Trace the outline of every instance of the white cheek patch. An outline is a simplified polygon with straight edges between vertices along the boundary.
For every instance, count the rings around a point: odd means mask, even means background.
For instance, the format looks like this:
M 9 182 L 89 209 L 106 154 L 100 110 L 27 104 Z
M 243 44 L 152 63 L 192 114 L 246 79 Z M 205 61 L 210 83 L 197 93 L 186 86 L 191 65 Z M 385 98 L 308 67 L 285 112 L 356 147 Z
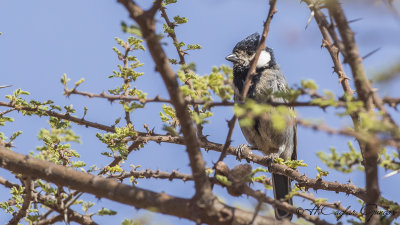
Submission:
M 257 68 L 259 68 L 263 67 L 268 66 L 269 63 L 271 59 L 271 57 L 270 53 L 264 50 L 263 50 L 260 55 L 256 65 Z

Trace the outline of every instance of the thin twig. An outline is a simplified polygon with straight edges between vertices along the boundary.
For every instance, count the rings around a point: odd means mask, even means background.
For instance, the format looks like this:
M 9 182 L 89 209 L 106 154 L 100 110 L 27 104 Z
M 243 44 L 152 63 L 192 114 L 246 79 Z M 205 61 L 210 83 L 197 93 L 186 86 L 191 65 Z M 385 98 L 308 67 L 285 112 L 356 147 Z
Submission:
M 16 110 L 16 109 L 11 108 L 11 109 L 6 110 L 0 113 L 0 117 L 4 116 L 6 114 Z
M 21 219 L 27 216 L 28 212 L 30 206 L 32 201 L 33 183 L 31 178 L 30 177 L 26 177 L 26 179 L 22 181 L 24 181 L 25 192 L 24 196 L 23 200 L 24 199 L 21 209 L 14 215 L 8 223 L 8 225 L 17 225 Z
M 196 134 L 196 130 L 193 125 L 193 120 L 190 113 L 187 109 L 185 100 L 182 92 L 179 87 L 176 73 L 172 69 L 168 58 L 161 46 L 158 36 L 155 31 L 156 20 L 151 16 L 147 15 L 136 3 L 130 0 L 118 0 L 127 10 L 131 18 L 137 22 L 142 32 L 143 37 L 147 44 L 150 53 L 156 65 L 157 70 L 163 79 L 176 112 L 176 115 L 179 120 L 187 148 L 190 164 L 195 182 L 196 196 L 204 199 L 208 199 L 207 202 L 214 198 L 209 180 L 205 170 L 205 163 L 200 150 L 199 140 Z
M 168 32 L 168 36 L 170 36 L 173 41 L 175 47 L 180 59 L 179 64 L 183 66 L 186 65 L 185 54 L 187 54 L 186 52 L 181 49 L 178 39 L 176 35 L 175 28 L 177 26 L 175 23 L 171 22 L 166 12 L 166 8 L 165 7 L 161 7 L 160 9 L 161 13 L 161 17 L 164 18 L 165 21 L 167 25 L 173 32 Z M 199 124 L 196 124 L 197 130 L 197 134 L 199 138 L 203 140 L 207 138 L 203 135 L 203 126 L 200 122 Z M 191 90 L 194 90 L 192 83 L 190 78 L 185 81 L 185 82 Z M 200 114 L 199 106 L 195 103 L 193 106 L 194 111 L 198 114 Z M 184 72 L 187 74 L 191 71 L 186 67 L 185 69 L 184 67 Z M 193 99 L 189 96 L 187 96 L 187 101 L 193 101 Z

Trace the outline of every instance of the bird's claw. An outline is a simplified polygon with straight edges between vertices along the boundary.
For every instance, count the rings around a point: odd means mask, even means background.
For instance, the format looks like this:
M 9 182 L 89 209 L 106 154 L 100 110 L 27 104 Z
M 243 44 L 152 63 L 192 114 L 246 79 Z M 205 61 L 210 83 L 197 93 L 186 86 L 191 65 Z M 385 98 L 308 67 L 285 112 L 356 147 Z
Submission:
M 270 167 L 273 161 L 274 161 L 274 157 L 270 156 L 265 156 L 264 159 L 266 163 L 267 167 Z
M 246 150 L 250 150 L 249 146 L 245 144 L 243 144 L 239 145 L 235 150 L 236 154 L 236 159 L 240 161 L 242 160 L 243 155 L 245 155 L 244 152 L 245 154 Z M 247 159 L 246 160 L 249 162 Z

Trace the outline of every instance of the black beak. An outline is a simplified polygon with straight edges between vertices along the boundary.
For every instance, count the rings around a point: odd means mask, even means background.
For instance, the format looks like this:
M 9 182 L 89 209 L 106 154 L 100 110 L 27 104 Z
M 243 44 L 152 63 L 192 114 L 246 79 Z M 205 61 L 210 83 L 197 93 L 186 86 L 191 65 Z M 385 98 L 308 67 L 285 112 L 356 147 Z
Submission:
M 227 56 L 226 57 L 225 59 L 234 63 L 238 61 L 239 59 L 235 54 L 231 54 Z

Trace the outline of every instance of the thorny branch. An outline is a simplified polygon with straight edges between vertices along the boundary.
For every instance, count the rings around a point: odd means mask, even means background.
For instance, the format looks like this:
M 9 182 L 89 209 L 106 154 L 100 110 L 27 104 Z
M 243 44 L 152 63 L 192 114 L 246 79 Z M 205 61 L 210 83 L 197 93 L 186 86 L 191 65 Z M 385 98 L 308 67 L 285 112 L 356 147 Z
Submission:
M 171 173 L 158 170 L 154 171 L 147 169 L 146 170 L 140 171 L 133 170 L 129 172 L 128 173 L 124 172 L 118 175 L 112 175 L 108 177 L 116 179 L 121 180 L 132 177 L 137 178 L 149 178 L 166 179 L 171 180 L 175 179 L 179 179 L 183 181 L 186 181 L 193 180 L 193 176 L 189 174 L 186 174 L 180 173 L 174 169 Z
M 160 42 L 156 33 L 155 32 L 155 20 L 153 14 L 149 16 L 149 11 L 143 11 L 135 2 L 128 0 L 118 0 L 128 11 L 131 18 L 137 22 L 140 27 L 143 36 L 153 59 L 156 64 L 157 70 L 161 74 L 168 91 L 174 107 L 176 111 L 176 115 L 179 120 L 184 137 L 191 167 L 195 182 L 196 196 L 207 202 L 211 201 L 214 197 L 211 190 L 211 185 L 207 177 L 205 170 L 205 164 L 200 149 L 199 143 L 190 113 L 187 109 L 184 97 L 179 87 L 176 74 L 175 74 L 170 65 L 169 60 L 161 46 Z M 158 0 L 154 4 L 160 5 L 162 1 Z
M 391 104 L 392 107 L 394 102 L 386 102 L 381 99 L 373 89 L 365 74 L 362 63 L 362 59 L 358 51 L 353 32 L 349 26 L 349 22 L 346 19 L 340 4 L 337 0 L 326 1 L 326 3 L 332 23 L 329 25 L 319 7 L 318 3 L 311 0 L 305 0 L 310 9 L 314 14 L 315 18 L 323 36 L 323 46 L 327 48 L 330 53 L 335 66 L 335 71 L 338 75 L 344 89 L 347 94 L 351 95 L 353 94 L 348 83 L 347 79 L 342 79 L 344 72 L 339 60 L 339 51 L 343 54 L 345 61 L 351 66 L 354 81 L 358 96 L 363 102 L 366 110 L 371 112 L 374 104 L 383 114 L 383 121 L 386 120 L 393 124 L 394 130 L 391 134 L 396 137 L 399 133 L 397 125 L 385 108 L 384 103 Z M 378 152 L 379 146 L 376 138 L 372 135 L 372 140 L 366 141 L 357 137 L 363 157 L 366 175 L 366 186 L 367 190 L 366 208 L 366 212 L 372 212 L 376 204 L 379 200 L 380 194 L 378 182 L 377 166 Z M 359 118 L 357 112 L 351 115 L 356 132 L 358 130 Z M 369 224 L 378 224 L 379 216 L 374 214 L 371 219 L 366 222 Z M 340 42 L 335 30 L 336 26 L 343 41 L 344 42 Z M 335 44 L 332 43 L 330 36 L 334 39 Z
M 64 186 L 83 192 L 89 193 L 101 198 L 107 198 L 125 204 L 131 205 L 137 208 L 150 208 L 157 209 L 160 213 L 177 216 L 177 217 L 184 218 L 201 223 L 226 224 L 230 221 L 233 224 L 241 224 L 248 223 L 253 217 L 253 213 L 230 207 L 222 203 L 215 199 L 211 202 L 212 207 L 205 209 L 203 207 L 191 204 L 191 200 L 171 196 L 164 193 L 160 194 L 133 186 L 123 184 L 111 179 L 95 176 L 85 173 L 76 171 L 72 168 L 68 168 L 41 160 L 36 159 L 29 156 L 22 155 L 0 147 L 0 166 L 9 170 L 15 173 L 22 173 L 33 178 L 40 178 L 59 185 Z M 258 216 L 255 220 L 254 224 L 271 224 L 275 219 L 270 217 Z M 289 222 L 285 224 L 293 224 Z
M 362 63 L 362 59 L 358 51 L 353 32 L 349 26 L 346 18 L 338 0 L 334 0 L 327 2 L 329 12 L 333 17 L 337 25 L 340 34 L 342 38 L 345 49 L 347 62 L 349 63 L 352 71 L 358 96 L 364 103 L 365 109 L 370 112 L 373 108 L 373 102 L 375 106 L 384 113 L 384 118 L 388 120 L 395 125 L 396 125 L 394 121 L 386 111 L 381 100 L 372 89 L 371 85 L 366 76 Z M 366 187 L 367 191 L 366 208 L 366 212 L 372 212 L 379 201 L 380 193 L 378 179 L 378 172 L 377 163 L 379 146 L 375 143 L 365 143 L 365 150 L 363 155 L 365 163 Z M 367 221 L 367 224 L 379 224 L 379 215 L 372 215 L 371 219 Z
M 67 120 L 69 121 L 89 127 L 95 128 L 109 132 L 115 132 L 115 131 L 114 127 L 88 121 L 82 118 L 79 118 L 72 116 L 68 113 L 58 113 L 51 110 L 44 110 L 36 107 L 30 107 L 18 106 L 13 103 L 1 102 L 0 101 L 0 106 L 3 106 L 13 108 L 18 111 L 20 111 L 39 112 L 49 116 Z
M 366 193 L 365 189 L 358 187 L 353 184 L 343 184 L 336 182 L 332 182 L 319 179 L 308 178 L 305 174 L 300 174 L 298 171 L 291 169 L 284 165 L 273 163 L 270 165 L 266 162 L 264 157 L 254 154 L 248 149 L 244 149 L 242 158 L 248 161 L 264 166 L 270 166 L 269 168 L 270 172 L 278 173 L 287 176 L 293 180 L 296 180 L 300 186 L 307 188 L 311 188 L 315 190 L 321 189 L 329 191 L 340 192 L 353 195 L 365 201 L 366 199 Z M 147 141 L 164 142 L 178 144 L 184 144 L 183 138 L 164 135 L 157 136 L 137 137 L 140 141 L 141 140 L 145 142 Z M 208 151 L 210 150 L 220 152 L 222 152 L 224 148 L 224 145 L 208 141 L 209 142 L 201 142 L 201 147 Z M 227 154 L 236 155 L 235 147 L 229 146 L 227 150 Z M 389 207 L 380 203 L 377 204 L 385 209 L 389 209 Z M 393 203 L 393 205 L 398 205 L 397 203 Z M 336 130 L 334 134 L 337 134 Z M 383 197 L 380 198 L 384 199 Z
M 316 21 L 323 37 L 322 46 L 326 48 L 330 54 L 331 57 L 334 64 L 334 71 L 337 73 L 339 80 L 346 94 L 353 97 L 354 92 L 350 86 L 349 79 L 344 70 L 341 62 L 339 58 L 339 53 L 340 51 L 336 44 L 333 43 L 330 35 L 336 34 L 334 30 L 330 29 L 331 27 L 323 14 L 320 10 L 317 3 L 313 0 L 304 0 L 307 4 L 313 14 Z M 336 39 L 337 39 L 336 35 L 335 35 Z M 335 41 L 336 43 L 339 41 Z
M 59 215 L 47 220 L 41 220 L 37 223 L 40 224 L 52 224 L 55 222 L 64 220 L 65 219 L 64 214 L 65 209 L 60 206 L 61 205 L 55 204 L 54 203 L 54 197 L 37 193 L 34 189 L 35 188 L 31 188 L 31 202 L 34 203 L 40 203 L 61 214 Z M 73 221 L 79 223 L 83 225 L 98 225 L 91 218 L 90 216 L 80 214 L 75 211 L 68 208 L 67 211 L 67 218 L 69 221 Z M 13 187 L 17 188 L 20 186 L 11 182 L 10 182 L 2 177 L 0 177 L 0 184 L 8 188 L 12 188 Z M 4 150 L 0 145 L 0 151 Z M 33 181 L 32 184 L 30 185 L 33 185 Z M 32 178 L 34 177 L 33 175 Z
M 99 94 L 71 89 L 66 88 L 64 93 L 68 96 L 74 94 L 84 96 L 91 98 L 100 98 L 105 99 L 111 102 L 119 100 L 128 101 L 137 101 L 142 104 L 153 103 L 171 103 L 171 100 L 158 96 L 151 98 L 141 99 L 137 97 L 132 96 L 116 95 L 110 95 L 104 92 Z M 314 103 L 311 101 L 306 101 L 273 102 L 268 103 L 273 106 L 303 107 L 319 107 L 323 109 L 327 107 L 346 107 L 346 102 L 340 99 L 336 99 L 336 106 L 322 106 L 318 103 Z M 191 100 L 186 100 L 187 104 L 192 105 L 207 105 L 208 109 L 213 107 L 222 106 L 232 106 L 236 103 L 229 101 L 207 101 L 196 99 Z M 388 105 L 394 107 L 400 103 L 400 99 L 398 98 L 386 97 L 382 99 L 383 103 Z M 341 79 L 339 75 L 339 82 L 347 84 L 344 86 L 347 86 L 349 78 L 346 76 L 348 78 Z M 326 47 L 331 51 L 330 49 L 335 49 L 335 46 L 327 44 Z M 349 85 L 349 89 L 345 88 L 345 92 L 353 93 L 353 91 Z M 338 73 L 345 74 L 342 68 Z M 310 97 L 323 98 L 323 96 L 312 96 Z M 341 64 L 339 59 L 337 57 L 337 62 Z M 16 109 L 11 109 L 7 111 L 13 111 Z M 330 43 L 324 40 L 323 43 Z M 336 56 L 335 59 L 336 62 Z

